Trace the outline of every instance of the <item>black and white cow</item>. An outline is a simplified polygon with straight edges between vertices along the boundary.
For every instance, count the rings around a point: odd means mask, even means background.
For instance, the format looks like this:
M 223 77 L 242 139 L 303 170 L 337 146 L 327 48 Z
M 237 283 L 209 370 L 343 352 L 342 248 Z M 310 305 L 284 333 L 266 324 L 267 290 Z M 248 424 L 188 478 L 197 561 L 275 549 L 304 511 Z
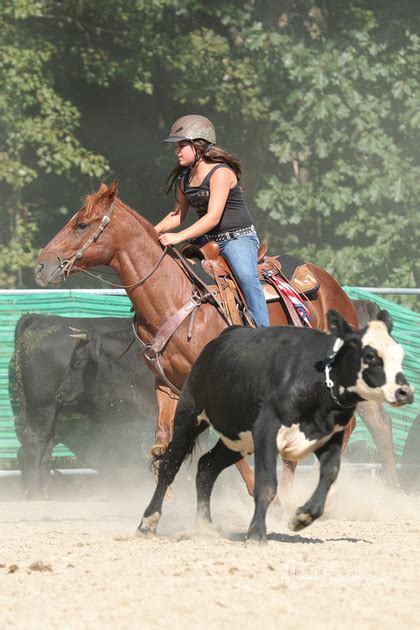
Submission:
M 413 400 L 413 389 L 407 382 L 402 372 L 403 348 L 390 337 L 392 323 L 387 312 L 383 311 L 361 331 L 353 331 L 338 312 L 330 311 L 328 315 L 330 334 L 313 329 L 286 327 L 271 327 L 262 329 L 230 328 L 206 346 L 197 360 L 183 388 L 175 416 L 173 438 L 160 464 L 157 488 L 139 526 L 139 532 L 143 534 L 155 533 L 161 514 L 163 498 L 187 454 L 191 453 L 197 436 L 210 424 L 221 435 L 217 445 L 199 460 L 197 475 L 197 522 L 210 522 L 210 497 L 214 483 L 221 471 L 251 453 L 255 453 L 255 511 L 248 532 L 248 539 L 266 541 L 266 511 L 277 492 L 277 456 L 298 461 L 314 451 L 320 463 L 319 483 L 311 498 L 297 511 L 290 526 L 295 531 L 306 527 L 323 513 L 326 496 L 339 471 L 343 429 L 353 414 L 357 403 L 363 399 L 401 405 Z

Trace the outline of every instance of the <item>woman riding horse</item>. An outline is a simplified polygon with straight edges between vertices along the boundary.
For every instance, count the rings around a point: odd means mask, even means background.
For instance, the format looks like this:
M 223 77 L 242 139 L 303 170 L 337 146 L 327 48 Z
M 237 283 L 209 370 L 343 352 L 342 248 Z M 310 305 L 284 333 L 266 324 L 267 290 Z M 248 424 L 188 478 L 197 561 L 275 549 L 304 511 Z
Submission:
M 256 325 L 262 327 L 270 324 L 265 300 L 258 274 L 257 266 L 259 241 L 240 184 L 242 170 L 240 160 L 216 145 L 216 134 L 213 124 L 208 118 L 198 115 L 187 115 L 179 119 L 173 124 L 169 137 L 163 142 L 176 143 L 176 153 L 179 163 L 171 172 L 166 181 L 166 193 L 175 192 L 175 204 L 172 211 L 155 226 L 161 243 L 165 246 L 177 244 L 192 238 L 196 244 L 214 240 L 219 246 L 221 254 L 228 262 L 244 295 L 249 309 Z M 180 226 L 184 223 L 190 206 L 196 210 L 199 218 L 193 225 L 176 233 L 168 231 Z

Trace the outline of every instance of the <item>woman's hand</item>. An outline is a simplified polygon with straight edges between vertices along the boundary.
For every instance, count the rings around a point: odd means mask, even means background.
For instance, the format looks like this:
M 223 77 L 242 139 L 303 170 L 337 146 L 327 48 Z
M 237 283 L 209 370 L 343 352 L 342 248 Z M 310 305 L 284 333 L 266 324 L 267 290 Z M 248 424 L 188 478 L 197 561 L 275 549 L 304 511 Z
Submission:
M 179 233 L 175 233 L 167 232 L 169 233 L 164 233 L 159 236 L 159 240 L 162 245 L 165 246 L 175 245 L 185 240 L 181 237 L 180 239 Z

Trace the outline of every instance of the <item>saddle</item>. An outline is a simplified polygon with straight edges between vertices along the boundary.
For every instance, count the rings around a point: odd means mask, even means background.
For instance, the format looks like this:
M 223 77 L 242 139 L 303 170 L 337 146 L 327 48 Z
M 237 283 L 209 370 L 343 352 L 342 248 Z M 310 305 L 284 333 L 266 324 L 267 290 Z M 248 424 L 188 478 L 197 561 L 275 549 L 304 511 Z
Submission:
M 293 324 L 299 326 L 303 325 L 295 307 L 288 296 L 288 292 L 281 289 L 287 282 L 298 295 L 301 300 L 309 300 L 315 297 L 320 285 L 318 278 L 303 262 L 293 256 L 267 256 L 267 244 L 261 244 L 258 251 L 258 273 L 263 286 L 266 302 L 282 301 Z M 218 300 L 230 325 L 244 325 L 244 323 L 255 326 L 242 292 L 227 261 L 220 254 L 219 245 L 213 240 L 202 245 L 188 244 L 182 248 L 181 252 L 185 258 L 199 261 L 203 270 L 216 284 L 209 287 L 213 295 L 217 294 Z

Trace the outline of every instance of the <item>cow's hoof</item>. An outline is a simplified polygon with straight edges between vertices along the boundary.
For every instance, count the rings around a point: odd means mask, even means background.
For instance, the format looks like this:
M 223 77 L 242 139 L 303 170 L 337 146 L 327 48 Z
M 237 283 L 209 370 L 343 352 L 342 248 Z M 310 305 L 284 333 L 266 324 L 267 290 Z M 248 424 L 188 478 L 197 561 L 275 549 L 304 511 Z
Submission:
M 194 529 L 194 534 L 199 537 L 202 536 L 214 538 L 220 537 L 220 534 L 214 526 L 211 520 L 206 519 L 202 518 L 196 518 Z
M 154 459 L 160 459 L 163 457 L 167 450 L 168 446 L 168 444 L 164 443 L 157 443 L 151 447 L 151 454 Z
M 289 528 L 293 531 L 299 531 L 303 529 L 309 525 L 313 522 L 314 518 L 311 514 L 298 510 L 293 518 L 289 521 Z
M 136 536 L 143 537 L 151 538 L 156 536 L 157 525 L 158 525 L 160 518 L 160 512 L 155 512 L 147 517 L 143 517 L 141 522 L 136 531 Z
M 245 542 L 246 546 L 260 546 L 267 545 L 267 538 L 265 533 L 262 533 L 255 530 L 250 530 L 247 534 Z
M 247 537 L 245 541 L 245 546 L 250 547 L 260 547 L 265 546 L 269 543 L 267 543 L 267 538 L 265 537 Z

